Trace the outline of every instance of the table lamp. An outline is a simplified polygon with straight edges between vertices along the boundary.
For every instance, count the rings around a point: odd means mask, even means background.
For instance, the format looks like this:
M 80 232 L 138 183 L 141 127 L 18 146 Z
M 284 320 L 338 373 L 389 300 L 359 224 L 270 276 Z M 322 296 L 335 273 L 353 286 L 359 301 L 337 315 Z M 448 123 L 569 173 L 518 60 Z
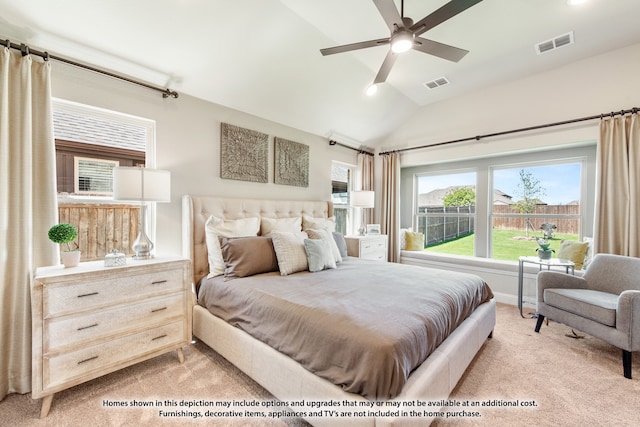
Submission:
M 132 248 L 135 253 L 133 259 L 138 260 L 144 260 L 152 258 L 151 251 L 154 245 L 146 234 L 147 202 L 170 202 L 171 193 L 170 188 L 171 179 L 169 171 L 137 167 L 115 167 L 113 170 L 113 196 L 114 200 L 130 201 L 137 201 L 141 202 L 141 210 L 140 214 L 141 220 L 140 230 L 138 235 L 132 246 Z
M 360 236 L 364 236 L 366 229 L 365 213 L 365 209 L 374 207 L 375 195 L 374 191 L 352 191 L 350 194 L 350 206 L 358 208 L 361 208 L 362 216 L 361 224 L 358 232 Z

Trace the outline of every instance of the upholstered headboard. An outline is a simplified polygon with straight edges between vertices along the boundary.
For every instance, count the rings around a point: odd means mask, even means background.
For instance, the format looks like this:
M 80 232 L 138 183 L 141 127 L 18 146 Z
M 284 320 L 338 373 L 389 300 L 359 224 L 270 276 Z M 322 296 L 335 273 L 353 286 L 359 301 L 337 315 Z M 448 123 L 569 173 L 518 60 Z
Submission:
M 324 201 L 293 201 L 289 200 L 221 198 L 217 197 L 184 195 L 182 202 L 182 240 L 183 256 L 187 257 L 192 260 L 192 270 L 194 278 L 194 284 L 198 284 L 201 279 L 209 273 L 209 268 L 206 243 L 205 223 L 211 215 L 224 219 L 236 219 L 252 217 L 284 218 L 301 216 L 305 214 L 318 218 L 327 218 L 333 215 L 333 207 L 332 202 Z

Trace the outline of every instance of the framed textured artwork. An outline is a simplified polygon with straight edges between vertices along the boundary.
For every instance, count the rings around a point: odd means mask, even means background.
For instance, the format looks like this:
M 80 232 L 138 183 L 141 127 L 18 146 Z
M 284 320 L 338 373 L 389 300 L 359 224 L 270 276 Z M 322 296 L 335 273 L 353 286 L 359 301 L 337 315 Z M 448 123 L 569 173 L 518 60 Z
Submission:
M 308 187 L 309 183 L 309 146 L 307 145 L 281 138 L 274 137 L 275 153 L 275 160 L 274 183 L 279 184 L 304 187 Z
M 268 135 L 264 133 L 259 132 L 224 123 L 221 123 L 221 178 L 266 183 L 268 182 Z

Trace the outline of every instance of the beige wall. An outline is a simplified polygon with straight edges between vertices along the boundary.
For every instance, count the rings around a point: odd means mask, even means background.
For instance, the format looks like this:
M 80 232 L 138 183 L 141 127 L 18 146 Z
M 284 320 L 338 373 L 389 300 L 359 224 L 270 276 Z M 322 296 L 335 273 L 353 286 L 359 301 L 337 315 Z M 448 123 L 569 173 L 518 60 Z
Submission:
M 640 106 L 640 81 L 637 77 L 640 66 L 640 44 L 631 46 L 581 61 L 547 72 L 534 74 L 524 79 L 484 88 L 464 96 L 424 107 L 383 142 L 383 150 L 418 146 L 555 122 Z M 598 120 L 581 124 L 550 128 L 546 130 L 512 135 L 407 152 L 401 156 L 402 165 L 407 166 L 463 159 L 551 147 L 567 146 L 597 139 Z M 540 62 L 546 58 L 542 54 Z M 549 55 L 563 53 L 559 51 Z
M 178 99 L 163 99 L 159 93 L 130 84 L 54 62 L 52 66 L 53 97 L 156 120 L 156 167 L 172 171 L 172 201 L 168 204 L 157 204 L 157 217 L 156 254 L 168 253 L 179 254 L 181 250 L 181 196 L 185 194 L 212 195 L 228 197 L 331 200 L 331 161 L 335 160 L 351 164 L 356 162 L 355 151 L 339 147 L 330 147 L 326 138 L 313 135 L 228 108 L 181 94 Z M 220 179 L 220 125 L 221 121 L 270 134 L 269 184 L 264 184 Z M 273 184 L 273 135 L 310 145 L 310 172 L 308 188 L 279 185 Z

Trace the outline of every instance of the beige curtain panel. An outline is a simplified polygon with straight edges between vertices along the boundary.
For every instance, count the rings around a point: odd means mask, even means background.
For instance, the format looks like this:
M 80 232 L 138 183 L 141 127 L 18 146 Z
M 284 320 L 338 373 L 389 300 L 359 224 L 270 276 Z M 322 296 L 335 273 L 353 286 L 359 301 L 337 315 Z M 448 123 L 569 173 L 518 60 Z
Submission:
M 50 97 L 50 63 L 35 61 L 29 55 L 22 57 L 20 53 L 5 48 L 0 51 L 0 252 L 3 256 L 0 260 L 0 400 L 10 393 L 28 393 L 31 389 L 31 322 L 30 279 L 36 266 L 58 264 L 58 248 L 48 240 L 47 231 L 57 220 L 55 161 L 55 151 Z
M 362 153 L 358 153 L 357 158 L 361 176 L 361 190 L 366 191 L 374 191 L 374 156 Z M 367 224 L 375 223 L 374 218 L 374 209 L 367 209 L 365 212 L 365 220 Z
M 399 191 L 400 187 L 400 154 L 396 152 L 392 152 L 382 156 L 382 213 L 381 226 L 383 233 L 388 235 L 388 256 L 390 262 L 399 262 L 400 249 L 399 234 L 400 214 L 399 210 L 400 202 Z
M 594 245 L 595 252 L 640 257 L 640 227 L 638 221 L 640 210 L 640 123 L 637 113 L 625 116 L 603 119 L 600 123 L 600 135 L 597 151 L 597 168 L 596 211 Z

